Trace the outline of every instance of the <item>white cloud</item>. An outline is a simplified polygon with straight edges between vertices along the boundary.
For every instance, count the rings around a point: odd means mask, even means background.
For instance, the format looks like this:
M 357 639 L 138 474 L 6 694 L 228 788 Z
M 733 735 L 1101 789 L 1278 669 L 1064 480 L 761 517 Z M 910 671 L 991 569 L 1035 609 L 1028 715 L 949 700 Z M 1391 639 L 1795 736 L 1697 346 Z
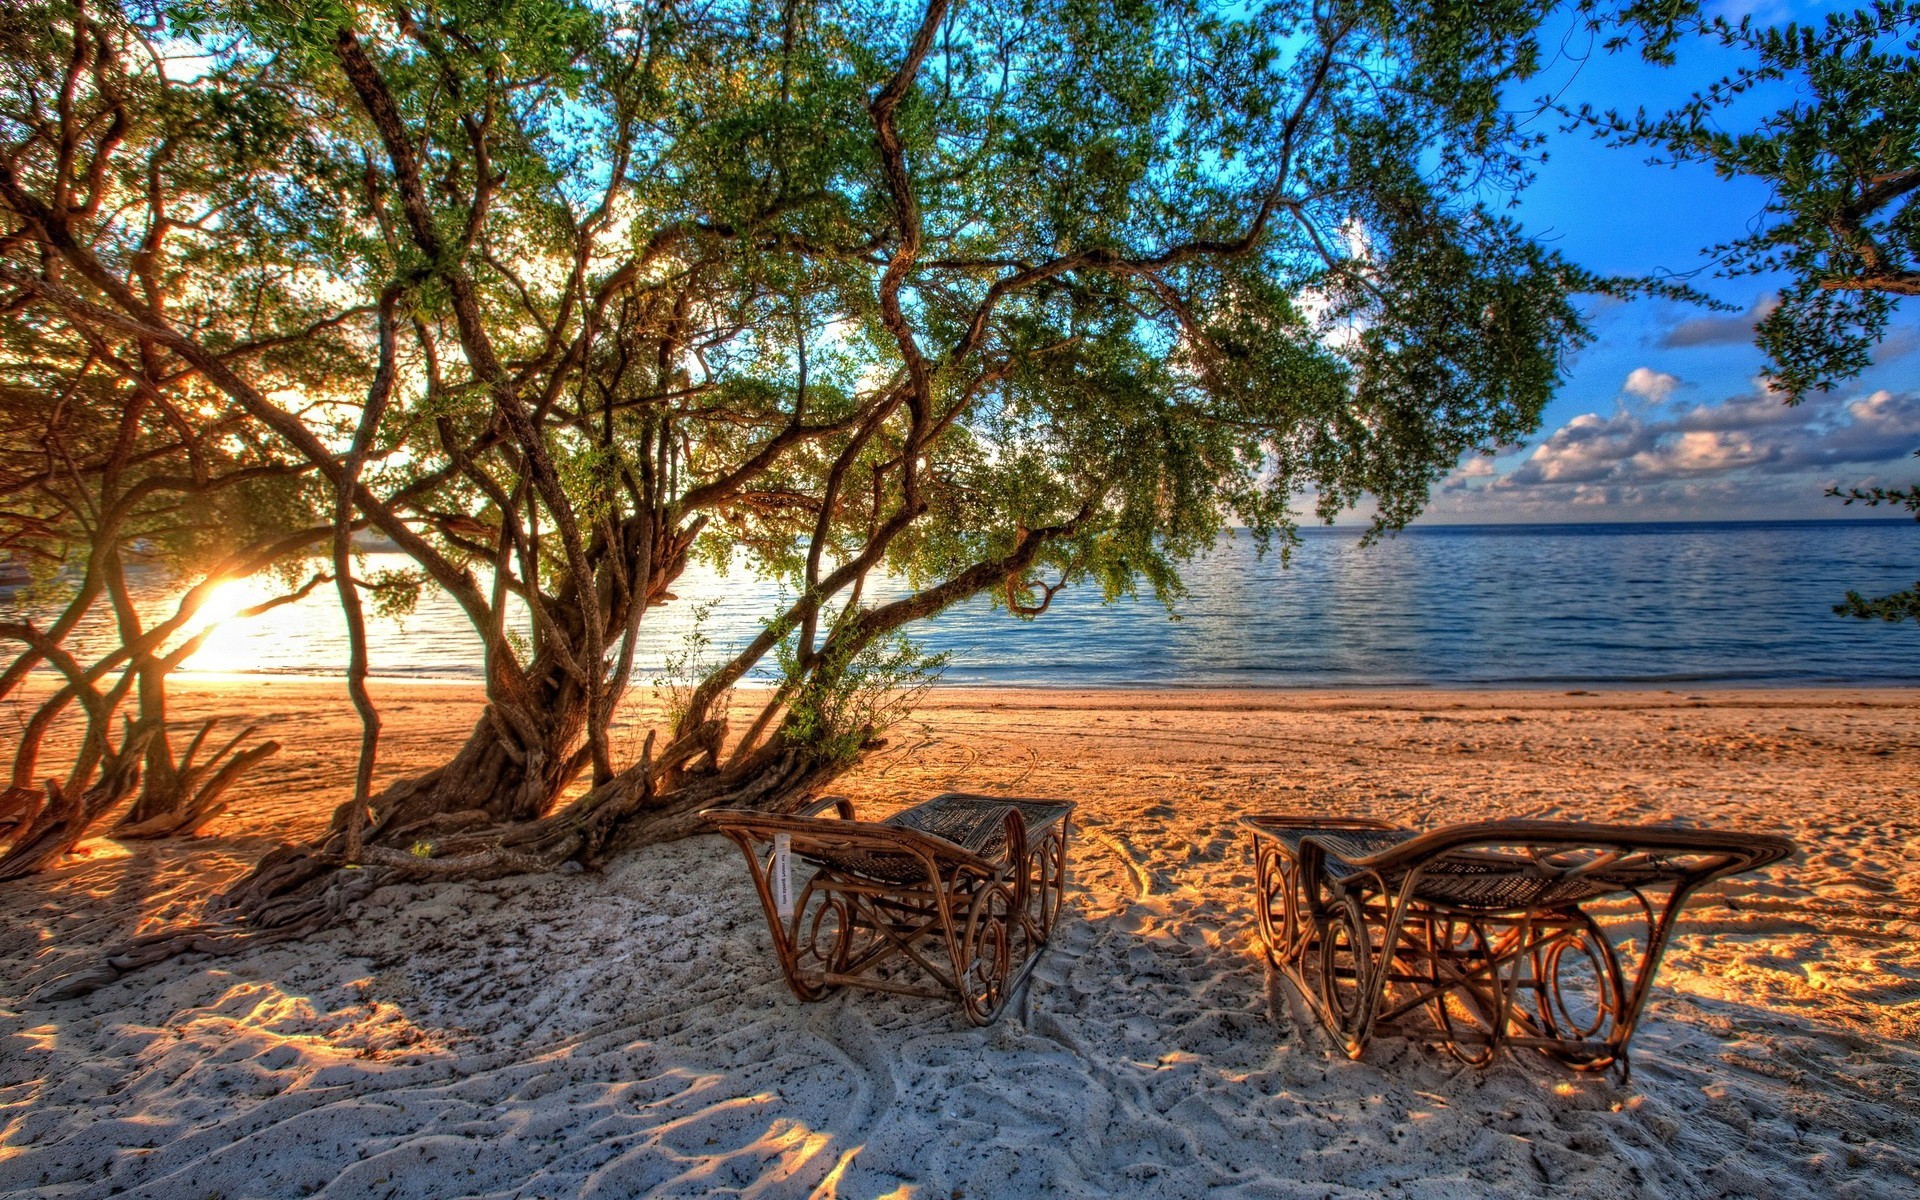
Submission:
M 1626 378 L 1622 389 L 1626 394 L 1635 395 L 1657 403 L 1666 401 L 1681 385 L 1681 380 L 1674 375 L 1643 366 L 1635 368 Z
M 1652 447 L 1635 455 L 1630 464 L 1635 473 L 1650 480 L 1720 472 L 1739 467 L 1752 466 L 1768 460 L 1769 451 L 1744 434 L 1721 431 L 1686 431 L 1670 439 L 1663 439 Z
M 1625 412 L 1608 419 L 1589 412 L 1575 417 L 1541 443 L 1521 466 L 1498 483 L 1521 486 L 1545 483 L 1578 483 L 1604 479 L 1616 473 L 1619 464 L 1630 461 L 1653 444 L 1653 435 L 1641 419 Z
M 1780 394 L 1771 391 L 1763 377 L 1754 380 L 1755 392 L 1746 395 L 1731 397 L 1719 403 L 1696 406 L 1678 415 L 1674 421 L 1675 427 L 1684 430 L 1702 430 L 1715 431 L 1748 430 L 1769 426 L 1805 424 L 1810 410 L 1789 405 Z
M 1862 399 L 1847 404 L 1847 412 L 1856 425 L 1869 428 L 1904 433 L 1909 431 L 1914 422 L 1915 401 L 1913 396 L 1897 396 L 1888 389 L 1879 389 Z
M 1475 452 L 1465 457 L 1438 485 L 1438 492 L 1443 495 L 1471 490 L 1474 481 L 1495 477 L 1498 472 L 1491 457 Z
M 1434 512 L 1442 517 L 1550 515 L 1618 507 L 1621 517 L 1706 515 L 1709 511 L 1752 512 L 1758 502 L 1791 506 L 1805 515 L 1831 515 L 1817 501 L 1835 476 L 1848 484 L 1881 471 L 1905 473 L 1920 442 L 1920 392 L 1878 391 L 1844 400 L 1821 398 L 1790 408 L 1761 386 L 1751 393 L 1684 409 L 1623 411 L 1611 416 L 1585 412 L 1554 430 L 1514 468 L 1500 475 L 1485 458 L 1473 458 L 1450 474 L 1439 490 Z M 1649 379 L 1650 391 L 1663 386 Z

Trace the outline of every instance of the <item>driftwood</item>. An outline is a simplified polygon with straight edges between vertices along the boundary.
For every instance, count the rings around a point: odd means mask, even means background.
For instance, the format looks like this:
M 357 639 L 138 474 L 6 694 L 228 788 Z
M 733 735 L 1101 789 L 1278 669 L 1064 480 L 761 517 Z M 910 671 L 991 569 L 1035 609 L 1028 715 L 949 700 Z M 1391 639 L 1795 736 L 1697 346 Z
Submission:
M 173 765 L 169 806 L 148 815 L 138 801 L 108 834 L 117 840 L 149 839 L 191 835 L 228 807 L 227 793 L 243 774 L 281 749 L 279 742 L 268 740 L 235 753 L 240 744 L 255 732 L 255 726 L 246 727 L 202 762 L 193 761 L 219 719 L 210 717 L 186 746 L 178 763 Z

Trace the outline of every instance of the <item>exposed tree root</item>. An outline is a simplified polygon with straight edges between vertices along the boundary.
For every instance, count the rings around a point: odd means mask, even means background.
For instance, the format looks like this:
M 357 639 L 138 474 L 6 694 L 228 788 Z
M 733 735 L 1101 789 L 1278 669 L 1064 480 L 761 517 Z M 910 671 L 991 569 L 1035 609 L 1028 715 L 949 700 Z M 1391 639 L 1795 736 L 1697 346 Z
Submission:
M 258 933 L 220 924 L 198 924 L 171 928 L 135 938 L 106 954 L 100 962 L 56 977 L 35 990 L 30 999 L 36 1003 L 51 1003 L 88 994 L 140 968 L 191 952 L 220 956 L 235 954 L 259 945 L 292 938 L 292 933 L 278 932 Z
M 0 791 L 0 830 L 9 830 L 30 822 L 34 813 L 38 811 L 45 799 L 45 793 L 39 789 L 16 785 L 11 785 Z
M 142 756 L 155 730 L 149 725 L 130 725 L 118 751 L 103 754 L 100 775 L 87 789 L 69 796 L 56 780 L 47 779 L 44 802 L 27 816 L 7 852 L 0 856 L 0 883 L 15 880 L 36 872 L 72 850 L 96 821 L 131 794 L 139 784 Z
M 131 795 L 137 798 L 108 835 L 121 840 L 189 836 L 226 809 L 231 788 L 245 773 L 282 747 L 270 740 L 236 752 L 238 745 L 254 732 L 248 727 L 199 764 L 193 761 L 216 721 L 207 721 L 176 765 L 168 787 L 142 789 L 143 763 L 156 738 L 159 724 L 149 721 L 130 723 L 118 749 L 103 753 L 99 778 L 74 795 L 50 778 L 43 790 L 12 786 L 0 795 L 0 825 L 11 826 L 11 843 L 0 859 L 0 882 L 16 880 L 48 868 L 73 849 L 94 826 Z
M 227 808 L 227 794 L 241 776 L 282 747 L 278 742 L 269 740 L 237 752 L 237 747 L 256 730 L 252 725 L 241 731 L 201 763 L 193 762 L 200 748 L 219 720 L 211 717 L 205 722 L 171 770 L 171 785 L 160 795 L 150 786 L 108 835 L 118 840 L 149 839 L 191 835 Z
M 357 863 L 346 860 L 351 801 L 336 811 L 326 834 L 311 844 L 278 846 L 210 907 L 211 920 L 139 936 L 107 953 L 101 961 L 47 982 L 34 992 L 34 1000 L 49 1002 L 84 995 L 142 967 L 185 953 L 230 954 L 252 946 L 311 935 L 340 921 L 358 899 L 389 883 L 481 880 L 554 870 L 570 860 L 595 868 L 611 853 L 683 838 L 701 830 L 700 812 L 719 806 L 790 812 L 841 769 L 795 747 L 772 745 L 725 770 L 688 770 L 687 763 L 702 758 L 711 768 L 725 728 L 710 720 L 655 754 L 650 734 L 638 763 L 547 816 L 503 824 L 478 806 L 418 815 L 427 795 L 444 795 L 445 768 L 396 783 L 375 802 Z

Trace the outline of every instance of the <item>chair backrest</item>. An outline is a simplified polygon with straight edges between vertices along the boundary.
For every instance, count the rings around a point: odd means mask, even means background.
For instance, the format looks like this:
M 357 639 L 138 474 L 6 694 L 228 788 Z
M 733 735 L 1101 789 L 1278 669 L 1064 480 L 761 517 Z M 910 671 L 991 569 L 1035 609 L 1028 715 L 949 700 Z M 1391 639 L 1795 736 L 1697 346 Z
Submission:
M 1309 833 L 1306 837 L 1350 867 L 1394 874 L 1417 867 L 1436 869 L 1450 875 L 1502 874 L 1584 883 L 1604 889 L 1667 882 L 1694 887 L 1719 877 L 1768 865 L 1789 856 L 1797 848 L 1791 840 L 1776 835 L 1664 826 L 1522 820 L 1503 820 L 1450 825 L 1423 832 L 1382 848 L 1347 844 L 1338 831 Z
M 938 835 L 899 825 L 855 820 L 801 816 L 779 816 L 740 810 L 722 810 L 702 814 L 711 825 L 743 844 L 753 841 L 769 841 L 780 833 L 790 836 L 792 851 L 807 858 L 855 872 L 887 879 L 919 877 L 927 870 L 962 867 L 990 876 L 998 869 L 993 862 Z

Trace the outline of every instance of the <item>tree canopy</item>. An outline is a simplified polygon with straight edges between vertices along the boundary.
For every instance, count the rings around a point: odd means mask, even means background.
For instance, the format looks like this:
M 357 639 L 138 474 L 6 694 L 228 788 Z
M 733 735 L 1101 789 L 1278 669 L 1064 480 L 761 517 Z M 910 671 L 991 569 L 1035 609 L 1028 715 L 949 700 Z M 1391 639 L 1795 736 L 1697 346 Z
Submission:
M 43 49 L 4 83 L 0 266 L 9 320 L 55 321 L 128 345 L 233 413 L 331 499 L 332 571 L 353 631 L 364 590 L 401 604 L 409 587 L 444 588 L 485 646 L 489 708 L 470 739 L 441 769 L 368 794 L 378 719 L 364 693 L 364 637 L 351 674 L 368 729 L 357 794 L 322 842 L 273 854 L 231 898 L 253 929 L 307 928 L 378 879 L 527 869 L 689 829 L 704 804 L 790 805 L 876 734 L 848 693 L 913 671 L 899 640 L 915 621 L 981 592 L 1029 618 L 1073 583 L 1177 599 L 1180 564 L 1233 523 L 1284 542 L 1302 495 L 1325 517 L 1370 502 L 1376 532 L 1404 525 L 1463 452 L 1513 441 L 1534 427 L 1584 329 L 1573 294 L 1611 287 L 1530 240 L 1499 206 L 1526 179 L 1531 142 L 1500 97 L 1538 64 L 1539 3 L 1339 3 L 707 4 L 457 0 L 417 5 L 93 2 L 16 8 L 7 28 Z M 790 584 L 759 636 L 693 686 L 662 744 L 620 763 L 606 735 L 642 622 L 696 553 L 739 562 Z M 783 682 L 747 730 L 728 730 L 722 696 L 761 660 L 778 662 Z M 416 564 L 405 577 L 360 578 L 345 534 L 357 524 L 384 534 Z M 163 304 L 142 281 L 152 272 L 180 282 Z
M 1750 234 L 1707 251 L 1727 276 L 1782 272 L 1789 278 L 1777 306 L 1758 323 L 1756 342 L 1769 356 L 1765 372 L 1784 393 L 1795 400 L 1864 371 L 1902 297 L 1920 294 L 1920 42 L 1920 9 L 1901 0 L 1876 0 L 1875 4 L 1808 23 L 1764 24 L 1750 16 L 1682 19 L 1675 28 L 1733 50 L 1746 61 L 1701 89 L 1685 103 L 1664 113 L 1579 110 L 1583 122 L 1618 145 L 1655 147 L 1667 161 L 1708 164 L 1718 175 L 1763 180 L 1772 190 Z M 1767 111 L 1775 97 L 1788 102 Z

